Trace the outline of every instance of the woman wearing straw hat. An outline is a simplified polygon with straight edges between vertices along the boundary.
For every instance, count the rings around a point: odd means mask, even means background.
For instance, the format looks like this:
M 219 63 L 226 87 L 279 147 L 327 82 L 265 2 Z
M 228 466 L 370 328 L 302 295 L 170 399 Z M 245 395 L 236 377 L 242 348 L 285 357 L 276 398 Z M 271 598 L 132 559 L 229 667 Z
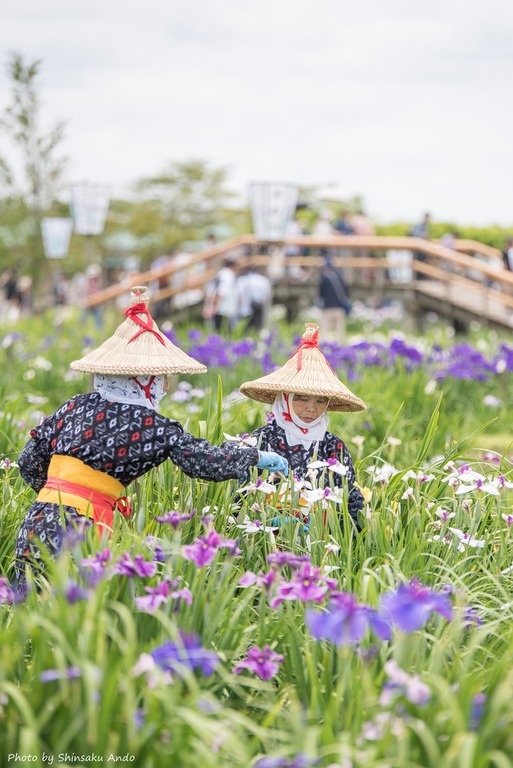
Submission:
M 342 439 L 328 431 L 328 411 L 354 412 L 366 409 L 365 403 L 351 392 L 337 377 L 318 346 L 318 325 L 306 322 L 306 330 L 296 351 L 282 367 L 268 375 L 242 384 L 239 391 L 255 400 L 273 405 L 269 423 L 255 430 L 251 436 L 257 438 L 259 447 L 278 453 L 286 458 L 295 475 L 302 477 L 307 475 L 308 465 L 315 460 L 336 464 L 339 472 L 325 472 L 324 478 L 325 486 L 331 482 L 340 488 L 347 482 L 348 498 L 348 512 L 358 527 L 358 513 L 363 507 L 363 496 L 355 484 L 355 472 L 350 454 Z M 249 482 L 249 473 L 245 472 L 243 482 Z
M 100 347 L 70 365 L 73 370 L 94 374 L 94 392 L 73 397 L 31 432 L 31 438 L 20 455 L 19 466 L 22 477 L 38 494 L 21 525 L 15 546 L 17 582 L 23 587 L 27 564 L 36 562 L 41 569 L 41 556 L 36 542 L 42 541 L 53 556 L 59 554 L 67 526 L 83 528 L 95 523 L 109 534 L 112 530 L 115 508 L 127 517 L 131 512 L 123 488 L 169 458 L 189 476 L 218 481 L 241 477 L 252 466 L 287 473 L 287 461 L 281 456 L 251 448 L 240 448 L 231 442 L 216 446 L 185 432 L 180 423 L 160 415 L 156 408 L 167 390 L 167 374 L 204 373 L 208 369 L 173 345 L 159 330 L 148 310 L 149 299 L 143 286 L 132 290 L 132 306 L 125 311 L 126 319 Z

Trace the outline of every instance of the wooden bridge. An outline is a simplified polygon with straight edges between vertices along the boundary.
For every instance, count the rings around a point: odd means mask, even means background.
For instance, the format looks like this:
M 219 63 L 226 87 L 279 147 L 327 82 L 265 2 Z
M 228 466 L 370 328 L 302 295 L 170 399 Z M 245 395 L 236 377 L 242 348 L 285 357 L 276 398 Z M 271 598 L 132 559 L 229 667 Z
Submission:
M 192 318 L 202 304 L 206 284 L 214 278 L 227 256 L 235 258 L 242 264 L 253 264 L 267 272 L 273 284 L 274 302 L 285 304 L 290 320 L 300 308 L 311 305 L 317 296 L 318 274 L 325 253 L 329 252 L 335 265 L 342 269 L 353 299 L 361 298 L 376 305 L 393 297 L 403 302 L 408 312 L 417 317 L 428 311 L 434 311 L 452 321 L 464 325 L 474 320 L 486 325 L 504 329 L 513 329 L 513 274 L 504 269 L 500 251 L 474 241 L 456 240 L 454 251 L 435 242 L 413 237 L 349 236 L 316 237 L 312 236 L 291 237 L 280 243 L 261 242 L 251 235 L 245 235 L 190 255 L 182 255 L 178 264 L 171 258 L 169 264 L 153 270 L 130 274 L 120 282 L 92 295 L 84 306 L 94 306 L 111 302 L 128 293 L 130 286 L 137 284 L 152 285 L 152 308 L 167 306 L 169 317 L 186 312 Z M 304 255 L 287 256 L 288 246 L 296 246 Z

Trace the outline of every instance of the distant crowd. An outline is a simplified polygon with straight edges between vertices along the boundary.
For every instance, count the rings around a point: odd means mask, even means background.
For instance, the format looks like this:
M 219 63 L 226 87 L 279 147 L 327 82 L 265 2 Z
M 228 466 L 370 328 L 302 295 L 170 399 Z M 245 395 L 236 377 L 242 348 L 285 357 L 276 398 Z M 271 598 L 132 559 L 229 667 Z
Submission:
M 273 297 L 273 286 L 282 279 L 298 282 L 308 282 L 315 290 L 322 335 L 326 340 L 344 337 L 346 316 L 351 312 L 351 300 L 345 272 L 334 265 L 333 256 L 354 255 L 361 257 L 372 255 L 372 249 L 346 247 L 333 249 L 327 243 L 320 248 L 298 242 L 287 242 L 282 249 L 270 249 L 274 256 L 265 271 L 248 264 L 239 252 L 223 253 L 224 261 L 214 276 L 204 285 L 208 264 L 184 251 L 173 252 L 155 258 L 149 267 L 157 274 L 150 287 L 155 296 L 154 317 L 167 318 L 175 309 L 203 302 L 202 316 L 205 323 L 214 330 L 229 333 L 239 323 L 248 330 L 259 331 L 267 325 Z M 70 276 L 63 268 L 52 271 L 52 303 L 60 314 L 69 306 L 82 307 L 84 320 L 91 320 L 98 329 L 103 325 L 102 305 L 89 304 L 88 299 L 108 284 L 130 282 L 137 269 L 108 274 L 96 263 L 90 265 L 82 272 Z M 352 212 L 343 207 L 337 214 L 327 209 L 320 212 L 314 220 L 299 208 L 285 232 L 288 240 L 306 235 L 326 240 L 339 235 L 365 237 L 376 235 L 375 226 L 362 208 Z M 34 312 L 32 277 L 9 267 L 0 276 L 0 289 L 4 295 L 4 301 L 0 303 L 0 325 L 13 325 L 21 318 L 29 316 Z M 417 263 L 416 279 L 429 279 L 429 266 L 424 267 L 418 262 L 429 262 L 424 251 L 388 249 L 385 278 L 392 283 L 408 283 L 412 278 L 412 261 Z M 430 213 L 426 213 L 411 228 L 408 235 L 432 241 L 432 222 Z M 502 251 L 502 267 L 509 272 L 513 272 L 513 238 L 508 238 Z M 314 277 L 311 268 L 302 268 L 308 263 L 295 257 L 306 257 L 313 253 L 323 256 L 323 264 Z M 437 243 L 454 252 L 460 235 L 456 230 L 445 233 Z M 448 261 L 437 264 L 460 275 L 469 272 Z M 361 269 L 364 280 L 371 285 L 375 277 L 372 265 Z M 210 234 L 204 242 L 202 250 L 215 249 L 218 244 L 214 235 Z M 127 297 L 121 296 L 118 300 L 120 306 Z M 169 266 L 175 267 L 172 273 L 167 270 Z

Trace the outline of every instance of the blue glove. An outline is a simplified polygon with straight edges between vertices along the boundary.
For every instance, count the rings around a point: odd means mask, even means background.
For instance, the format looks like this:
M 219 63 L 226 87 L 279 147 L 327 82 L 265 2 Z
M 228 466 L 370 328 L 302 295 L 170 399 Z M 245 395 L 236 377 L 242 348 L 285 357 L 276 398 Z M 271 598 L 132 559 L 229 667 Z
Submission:
M 266 469 L 273 472 L 280 472 L 287 476 L 288 474 L 288 463 L 286 459 L 278 454 L 273 452 L 259 451 L 259 460 L 256 466 L 260 469 Z

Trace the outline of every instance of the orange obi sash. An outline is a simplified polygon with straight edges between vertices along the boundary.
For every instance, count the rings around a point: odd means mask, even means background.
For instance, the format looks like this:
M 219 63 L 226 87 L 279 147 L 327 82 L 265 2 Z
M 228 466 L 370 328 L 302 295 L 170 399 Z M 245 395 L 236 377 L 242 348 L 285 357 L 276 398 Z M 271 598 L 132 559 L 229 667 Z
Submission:
M 119 494 L 124 490 L 124 486 L 118 481 L 103 472 L 90 468 L 77 458 L 61 455 L 54 455 L 51 459 L 46 483 L 37 496 L 37 501 L 70 506 L 76 508 L 79 513 L 93 518 L 94 522 L 112 530 L 114 514 L 114 510 L 118 509 L 124 517 L 129 517 L 132 511 L 127 497 Z

